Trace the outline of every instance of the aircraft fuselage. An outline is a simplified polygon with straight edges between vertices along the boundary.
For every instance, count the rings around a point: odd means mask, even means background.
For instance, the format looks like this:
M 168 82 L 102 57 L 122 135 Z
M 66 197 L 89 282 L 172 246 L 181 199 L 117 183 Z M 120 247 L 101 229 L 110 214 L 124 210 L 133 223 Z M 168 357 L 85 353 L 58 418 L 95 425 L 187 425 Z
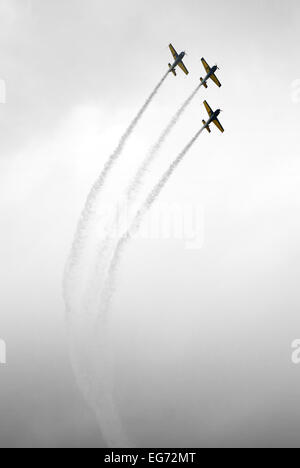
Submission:
M 218 119 L 219 114 L 220 116 L 221 110 L 219 109 L 217 109 L 212 115 L 207 123 L 207 125 L 208 125 L 214 121 L 214 120 Z
M 218 68 L 219 67 L 215 66 L 211 68 L 204 80 L 204 82 L 207 82 L 210 77 L 215 74 L 218 69 Z
M 170 71 L 174 69 L 175 69 L 176 66 L 182 61 L 186 54 L 185 52 L 181 52 L 177 57 L 173 65 L 172 66 Z

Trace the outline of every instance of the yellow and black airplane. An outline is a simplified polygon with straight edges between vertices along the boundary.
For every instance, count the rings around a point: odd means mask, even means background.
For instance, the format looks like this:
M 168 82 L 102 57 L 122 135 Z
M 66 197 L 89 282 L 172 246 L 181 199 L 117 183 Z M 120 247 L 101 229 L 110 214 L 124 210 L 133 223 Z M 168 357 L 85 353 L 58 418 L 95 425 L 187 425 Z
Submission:
M 221 111 L 222 110 L 218 109 L 215 111 L 213 111 L 207 102 L 208 101 L 204 101 L 204 105 L 207 111 L 209 116 L 209 120 L 206 122 L 204 119 L 202 122 L 204 126 L 204 129 L 205 127 L 210 134 L 211 132 L 211 130 L 209 125 L 212 123 L 214 123 L 221 132 L 224 133 L 224 129 L 218 119 L 219 114 L 220 116 Z
M 175 61 L 172 66 L 170 63 L 168 65 L 170 70 L 168 71 L 171 72 L 176 76 L 176 68 L 178 65 L 187 76 L 189 73 L 183 62 L 183 58 L 184 58 L 186 54 L 185 52 L 180 52 L 182 53 L 178 54 L 172 44 L 170 44 L 169 47 Z
M 218 87 L 221 87 L 222 86 L 215 74 L 218 69 L 219 69 L 217 65 L 211 68 L 205 60 L 203 57 L 201 60 L 203 65 L 205 69 L 207 74 L 205 78 L 203 79 L 201 76 L 200 80 L 202 84 L 205 88 L 208 88 L 207 82 L 210 78 Z

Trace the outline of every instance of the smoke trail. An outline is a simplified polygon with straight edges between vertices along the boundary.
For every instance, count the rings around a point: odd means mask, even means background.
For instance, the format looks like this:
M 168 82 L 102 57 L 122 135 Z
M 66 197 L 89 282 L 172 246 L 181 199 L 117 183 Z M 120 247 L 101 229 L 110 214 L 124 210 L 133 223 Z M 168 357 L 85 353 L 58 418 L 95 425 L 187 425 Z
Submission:
M 144 176 L 149 166 L 150 166 L 164 142 L 176 124 L 196 95 L 203 84 L 201 83 L 185 101 L 173 117 L 168 125 L 160 136 L 158 140 L 155 144 L 151 149 L 146 158 L 138 170 L 128 190 L 127 195 L 128 199 L 131 200 L 134 194 L 138 189 L 142 182 Z
M 121 238 L 111 256 L 109 252 L 102 259 L 104 263 L 111 261 L 107 266 L 107 276 L 98 283 L 100 276 L 96 273 L 92 281 L 89 293 L 93 303 L 90 310 L 95 319 L 90 322 L 90 326 L 94 329 L 88 333 L 85 342 L 88 351 L 75 356 L 75 366 L 77 377 L 88 401 L 95 410 L 104 436 L 112 447 L 133 447 L 124 433 L 118 412 L 113 400 L 113 378 L 111 356 L 109 349 L 109 332 L 107 318 L 107 314 L 114 290 L 115 276 L 123 250 L 133 234 L 139 227 L 143 217 L 158 197 L 171 176 L 202 132 L 204 126 L 188 144 L 173 162 L 146 199 L 142 206 L 136 214 L 130 228 Z M 81 322 L 78 324 L 78 339 L 82 340 Z M 104 281 L 104 288 L 100 291 L 100 286 Z M 75 345 L 75 353 L 78 353 L 78 345 Z M 83 362 L 78 367 L 78 359 Z
M 111 447 L 121 446 L 125 447 L 129 445 L 123 430 L 121 421 L 112 396 L 113 392 L 112 385 L 113 380 L 108 325 L 103 307 L 101 284 L 105 285 L 106 274 L 109 269 L 112 254 L 115 244 L 104 253 L 101 259 L 101 265 L 96 265 L 95 274 L 91 276 L 91 272 L 85 280 L 84 290 L 78 289 L 82 268 L 88 261 L 87 255 L 82 255 L 82 251 L 89 242 L 88 229 L 92 224 L 97 206 L 97 198 L 115 164 L 122 152 L 127 141 L 155 96 L 168 76 L 168 71 L 156 86 L 121 138 L 117 147 L 106 163 L 98 179 L 92 188 L 86 202 L 85 206 L 78 224 L 70 255 L 66 266 L 64 278 L 64 296 L 67 312 L 73 368 L 79 384 L 87 401 L 95 411 L 104 437 Z M 76 266 L 79 275 L 77 279 L 71 274 Z M 99 327 L 95 326 L 97 321 Z
M 157 154 L 164 142 L 171 132 L 200 89 L 204 83 L 200 83 L 192 93 L 183 103 L 177 111 L 165 129 L 162 133 L 157 141 L 151 149 L 140 167 L 136 173 L 134 178 L 127 190 L 126 197 L 128 202 L 132 202 L 135 195 L 137 195 L 138 190 L 142 184 L 143 178 L 149 167 L 157 155 Z M 114 221 L 112 224 L 110 232 L 107 235 L 106 241 L 100 248 L 97 255 L 98 259 L 98 264 L 103 257 L 103 253 L 107 248 L 109 244 L 112 240 L 114 234 L 117 230 L 118 218 L 117 214 Z
M 95 274 L 90 282 L 88 296 L 84 302 L 86 309 L 83 314 L 79 303 L 78 317 L 71 319 L 71 341 L 73 349 L 72 355 L 74 368 L 79 384 L 82 389 L 86 399 L 95 411 L 103 434 L 110 447 L 130 447 L 134 446 L 126 438 L 118 412 L 113 399 L 113 365 L 111 358 L 108 319 L 107 313 L 113 293 L 115 281 L 115 276 L 119 263 L 121 255 L 132 234 L 138 229 L 144 216 L 155 201 L 180 163 L 202 132 L 202 128 L 172 163 L 169 168 L 151 192 L 135 216 L 130 228 L 117 243 L 116 247 L 113 251 L 112 245 L 103 256 L 99 274 L 97 264 Z M 104 269 L 107 273 L 103 277 Z M 100 284 L 104 284 L 103 289 Z
M 93 206 L 95 198 L 97 197 L 105 182 L 107 177 L 121 154 L 127 141 L 131 135 L 143 115 L 165 81 L 169 73 L 169 71 L 164 74 L 164 75 L 149 96 L 121 138 L 118 145 L 107 161 L 99 177 L 93 186 L 89 194 L 78 224 L 74 241 L 72 246 L 71 253 L 68 263 L 70 269 L 73 266 L 77 259 L 80 251 L 83 240 L 83 235 L 86 225 L 93 213 Z
M 140 209 L 138 210 L 130 227 L 127 231 L 121 238 L 118 243 L 111 262 L 108 274 L 106 287 L 104 291 L 104 301 L 103 305 L 106 310 L 108 309 L 114 291 L 115 277 L 122 253 L 127 243 L 131 238 L 132 235 L 138 230 L 145 215 L 151 207 L 158 197 L 168 181 L 188 152 L 197 140 L 205 128 L 205 126 L 200 129 L 177 157 L 171 164 L 167 171 L 163 175 L 159 182 L 155 186 L 148 196 Z
M 124 431 L 120 417 L 113 398 L 113 381 L 114 383 L 112 355 L 106 323 L 101 322 L 101 336 L 97 333 L 94 322 L 82 317 L 82 320 L 72 324 L 69 331 L 71 336 L 70 342 L 71 346 L 71 358 L 75 376 L 79 387 L 87 403 L 95 413 L 103 438 L 109 447 L 130 447 L 130 443 Z

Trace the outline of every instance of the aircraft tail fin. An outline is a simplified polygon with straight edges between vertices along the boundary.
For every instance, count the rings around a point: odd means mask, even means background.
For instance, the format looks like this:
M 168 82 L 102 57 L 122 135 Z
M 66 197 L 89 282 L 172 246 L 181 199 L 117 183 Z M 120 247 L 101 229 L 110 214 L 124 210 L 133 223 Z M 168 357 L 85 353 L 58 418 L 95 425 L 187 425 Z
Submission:
M 208 87 L 207 83 L 205 82 L 204 81 L 202 77 L 201 76 L 200 80 L 203 86 L 207 89 Z
M 176 72 L 174 68 L 171 67 L 173 66 L 169 63 L 168 65 L 170 70 L 170 72 L 172 72 L 174 76 L 177 76 Z
M 211 133 L 211 128 L 210 130 L 209 124 L 208 126 L 205 120 L 202 120 L 203 125 L 205 126 L 207 127 L 205 127 L 208 132 Z

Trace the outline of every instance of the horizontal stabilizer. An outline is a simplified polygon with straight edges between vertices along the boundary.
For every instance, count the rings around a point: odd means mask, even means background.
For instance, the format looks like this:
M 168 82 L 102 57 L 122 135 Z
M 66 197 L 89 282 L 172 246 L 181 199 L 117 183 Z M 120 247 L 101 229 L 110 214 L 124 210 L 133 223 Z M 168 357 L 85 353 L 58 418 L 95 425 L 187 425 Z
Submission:
M 205 127 L 208 132 L 211 133 L 211 128 L 210 130 L 209 124 L 208 126 L 205 120 L 202 120 L 203 125 L 205 126 L 207 127 Z
M 173 66 L 169 63 L 168 65 L 170 70 L 170 72 L 172 72 L 174 76 L 177 76 L 176 72 L 174 68 L 171 67 Z

